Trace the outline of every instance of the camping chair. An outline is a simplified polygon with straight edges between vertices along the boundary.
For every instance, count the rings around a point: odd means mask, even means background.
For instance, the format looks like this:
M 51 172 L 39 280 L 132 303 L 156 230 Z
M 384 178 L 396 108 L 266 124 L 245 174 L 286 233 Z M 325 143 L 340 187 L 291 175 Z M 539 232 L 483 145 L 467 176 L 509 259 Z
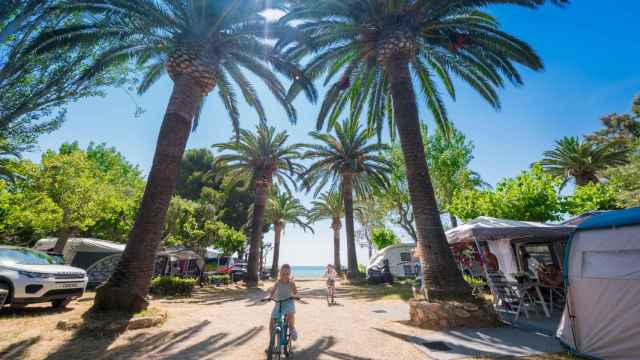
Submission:
M 529 318 L 529 312 L 532 308 L 537 314 L 537 310 L 535 306 L 535 301 L 528 293 L 527 289 L 520 289 L 517 283 L 508 282 L 502 273 L 498 272 L 499 273 L 488 273 L 488 283 L 495 297 L 494 302 L 494 306 L 497 313 L 506 313 L 514 316 L 513 324 L 517 322 L 521 313 L 524 312 L 526 318 Z

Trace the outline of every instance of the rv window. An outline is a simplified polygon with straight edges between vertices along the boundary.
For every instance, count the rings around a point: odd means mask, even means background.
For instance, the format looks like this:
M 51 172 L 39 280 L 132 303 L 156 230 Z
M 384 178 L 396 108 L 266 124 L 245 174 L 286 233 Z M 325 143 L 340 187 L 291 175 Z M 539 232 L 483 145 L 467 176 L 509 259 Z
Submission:
M 414 276 L 411 265 L 405 265 L 403 266 L 404 276 L 409 277 L 410 277 Z
M 411 260 L 411 253 L 407 252 L 402 252 L 404 253 L 400 253 L 400 261 L 403 262 L 410 262 Z
M 519 259 L 521 263 L 522 271 L 528 272 L 528 273 L 536 278 L 538 266 L 542 265 L 555 265 L 554 262 L 553 252 L 550 244 L 544 243 L 546 244 L 530 244 L 522 245 L 519 249 Z

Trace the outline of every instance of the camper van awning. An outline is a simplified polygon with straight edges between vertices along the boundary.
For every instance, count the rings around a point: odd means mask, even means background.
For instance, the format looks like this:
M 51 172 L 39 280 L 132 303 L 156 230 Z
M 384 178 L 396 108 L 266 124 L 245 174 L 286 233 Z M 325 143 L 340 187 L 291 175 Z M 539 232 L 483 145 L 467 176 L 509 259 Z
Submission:
M 541 223 L 503 219 L 488 217 L 480 217 L 446 232 L 449 244 L 453 244 L 462 242 L 485 241 L 534 237 L 559 238 L 566 238 L 576 227 L 561 225 L 550 225 Z

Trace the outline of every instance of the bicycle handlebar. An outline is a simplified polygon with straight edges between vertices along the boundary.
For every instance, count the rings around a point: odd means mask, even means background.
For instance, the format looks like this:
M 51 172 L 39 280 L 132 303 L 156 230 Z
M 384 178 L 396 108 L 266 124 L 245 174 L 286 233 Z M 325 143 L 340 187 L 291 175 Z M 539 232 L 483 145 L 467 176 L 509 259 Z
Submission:
M 290 297 L 285 299 L 279 300 L 278 300 L 271 298 L 267 298 L 261 299 L 261 302 L 264 302 L 273 301 L 277 303 L 284 302 L 291 300 L 301 300 L 301 298 L 299 297 Z

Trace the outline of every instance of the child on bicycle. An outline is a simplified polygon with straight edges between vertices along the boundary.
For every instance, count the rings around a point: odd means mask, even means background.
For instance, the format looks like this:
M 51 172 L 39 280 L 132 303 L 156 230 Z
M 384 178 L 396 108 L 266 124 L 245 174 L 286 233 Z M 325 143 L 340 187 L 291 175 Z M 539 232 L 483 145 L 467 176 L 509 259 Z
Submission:
M 271 288 L 269 299 L 282 300 L 298 297 L 298 293 L 297 288 L 292 276 L 291 266 L 288 264 L 283 264 L 280 269 L 278 280 L 272 289 Z M 272 312 L 270 320 L 270 329 L 273 329 L 274 325 L 276 319 L 283 314 L 291 332 L 291 336 L 294 341 L 297 340 L 298 335 L 295 326 L 295 306 L 294 299 L 291 299 L 281 304 L 276 303 Z M 282 314 L 280 314 L 280 309 L 282 309 Z
M 323 276 L 327 278 L 327 283 L 326 281 L 328 291 L 328 295 L 333 298 L 334 296 L 335 298 L 335 286 L 337 277 L 337 273 L 333 265 L 332 264 L 328 264 L 326 268 L 325 272 Z

